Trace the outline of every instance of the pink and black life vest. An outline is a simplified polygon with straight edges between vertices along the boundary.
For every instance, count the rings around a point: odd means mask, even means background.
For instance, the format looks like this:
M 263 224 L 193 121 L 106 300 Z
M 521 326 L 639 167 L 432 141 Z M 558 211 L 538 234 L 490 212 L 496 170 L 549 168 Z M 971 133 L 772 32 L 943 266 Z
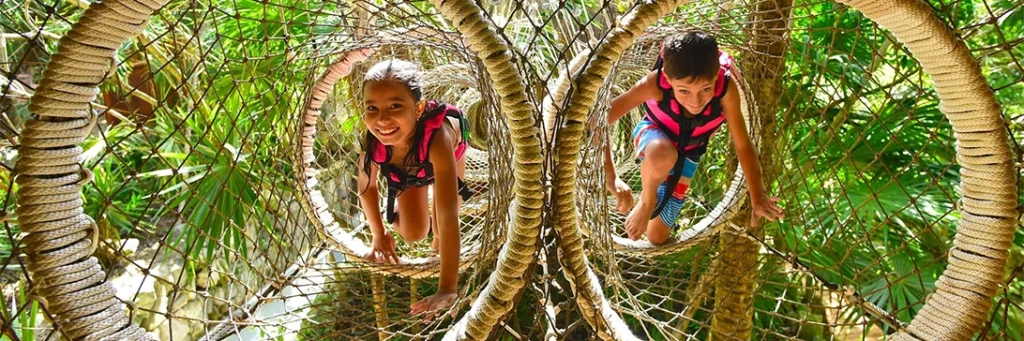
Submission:
M 731 56 L 723 51 L 719 51 L 719 58 L 720 66 L 717 79 L 714 88 L 714 96 L 701 112 L 692 117 L 687 117 L 680 103 L 675 99 L 673 91 L 663 70 L 663 60 L 660 55 L 654 67 L 658 74 L 658 85 L 662 92 L 662 100 L 651 99 L 646 102 L 644 106 L 646 114 L 645 118 L 653 123 L 661 130 L 672 139 L 673 143 L 683 156 L 696 161 L 706 152 L 709 140 L 725 121 L 721 101 L 726 93 L 734 60 Z
M 457 119 L 460 124 L 461 141 L 456 145 L 455 156 L 456 162 L 464 156 L 468 148 L 469 124 L 465 116 L 458 108 L 440 101 L 427 101 L 424 112 L 416 126 L 417 131 L 413 136 L 422 136 L 414 158 L 411 164 L 404 170 L 391 164 L 392 151 L 390 147 L 380 143 L 375 139 L 371 139 L 372 161 L 380 166 L 381 174 L 386 177 L 388 186 L 387 209 L 386 215 L 389 223 L 393 223 L 398 214 L 394 206 L 396 198 L 403 191 L 409 188 L 428 186 L 434 182 L 434 176 L 432 164 L 428 161 L 430 148 L 438 129 L 441 129 L 449 117 Z M 464 201 L 468 200 L 473 194 L 468 188 L 462 179 L 458 178 L 458 190 Z

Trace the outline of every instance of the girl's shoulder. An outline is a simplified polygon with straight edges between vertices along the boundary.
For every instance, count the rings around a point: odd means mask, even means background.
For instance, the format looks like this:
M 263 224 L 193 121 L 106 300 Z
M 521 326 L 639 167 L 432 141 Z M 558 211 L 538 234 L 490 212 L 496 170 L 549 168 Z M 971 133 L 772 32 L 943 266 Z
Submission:
M 454 152 L 454 146 L 457 141 L 457 137 L 453 130 L 454 129 L 435 129 L 426 146 L 425 161 L 432 161 L 436 155 L 452 155 Z M 441 118 L 444 122 L 449 120 Z
M 445 102 L 441 100 L 431 99 L 433 100 L 426 100 L 425 111 L 424 116 L 433 116 L 438 114 L 448 116 L 462 115 L 462 110 L 454 105 Z
M 465 123 L 464 116 L 461 110 L 454 106 L 439 100 L 428 100 L 425 109 L 422 122 L 424 131 L 423 138 L 419 149 L 421 160 L 428 161 L 438 152 L 442 152 L 449 155 L 455 148 L 456 143 L 461 141 L 460 135 L 468 135 L 465 130 L 469 128 Z

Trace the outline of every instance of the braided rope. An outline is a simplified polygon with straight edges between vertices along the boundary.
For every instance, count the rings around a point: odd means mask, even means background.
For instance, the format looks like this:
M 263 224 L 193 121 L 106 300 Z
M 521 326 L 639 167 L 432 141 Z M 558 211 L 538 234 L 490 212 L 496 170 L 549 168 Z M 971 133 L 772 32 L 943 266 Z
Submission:
M 163 5 L 163 1 L 149 2 L 122 0 L 92 4 L 83 17 L 61 41 L 57 52 L 49 63 L 37 90 L 30 100 L 29 110 L 39 116 L 26 122 L 20 149 L 21 158 L 16 164 L 19 185 L 18 208 L 19 223 L 28 235 L 25 239 L 29 271 L 36 282 L 40 300 L 65 334 L 72 339 L 105 340 L 140 340 L 153 339 L 144 330 L 129 322 L 112 286 L 104 281 L 106 276 L 92 255 L 98 245 L 98 232 L 93 219 L 82 212 L 81 187 L 92 178 L 91 173 L 80 166 L 82 149 L 78 146 L 92 129 L 95 117 L 89 106 L 98 93 L 98 84 L 106 77 L 112 57 L 123 42 L 140 33 L 149 22 L 138 18 L 147 18 Z
M 505 315 L 512 307 L 516 296 L 521 292 L 525 284 L 525 273 L 529 265 L 534 262 L 534 256 L 538 248 L 544 195 L 542 177 L 543 156 L 540 144 L 541 131 L 536 125 L 536 114 L 525 93 L 526 88 L 521 75 L 515 70 L 507 45 L 492 28 L 492 23 L 482 15 L 482 9 L 473 2 L 468 0 L 452 1 L 431 1 L 449 21 L 456 24 L 471 49 L 483 62 L 493 82 L 493 86 L 498 95 L 501 111 L 506 114 L 513 144 L 514 173 L 515 181 L 511 190 L 515 194 L 512 223 L 506 241 L 499 254 L 496 268 L 470 310 L 453 327 L 445 336 L 445 340 L 462 339 L 482 339 L 487 337 L 498 323 L 498 319 Z
M 970 243 L 977 240 L 964 238 L 958 233 L 950 262 L 950 267 L 941 279 L 935 302 L 962 302 L 948 299 L 954 294 L 946 291 L 954 291 L 957 299 L 966 300 L 965 296 L 975 298 L 980 302 L 984 302 L 985 306 L 973 306 L 970 310 L 976 311 L 975 315 L 966 317 L 958 323 L 942 323 L 947 321 L 935 320 L 931 311 L 922 310 L 921 320 L 928 319 L 925 323 L 929 328 L 943 331 L 937 334 L 932 330 L 925 332 L 923 328 L 913 325 L 908 329 L 912 332 L 930 335 L 952 335 L 951 325 L 964 327 L 964 321 L 973 331 L 983 320 L 991 297 L 994 293 L 1007 255 L 1005 247 L 1010 246 L 1013 223 L 1012 219 L 1003 219 L 1000 223 L 1006 230 L 994 232 L 1004 237 L 995 242 L 984 244 Z M 998 110 L 990 110 L 989 124 L 979 123 L 963 116 L 949 118 L 958 132 L 958 141 L 966 140 L 970 143 L 961 143 L 958 149 L 958 160 L 965 165 L 965 172 L 969 172 L 969 165 L 980 166 L 989 166 L 995 164 L 999 166 L 1009 166 L 1009 150 L 1006 146 Z M 985 189 L 975 189 L 973 185 L 980 187 L 981 183 L 974 183 L 965 177 L 964 182 L 965 199 L 960 200 L 965 210 L 970 206 L 976 209 L 984 209 L 986 215 L 1008 218 L 1016 217 L 1016 203 L 1014 193 L 1015 188 Z M 958 98 L 953 100 L 944 97 L 943 108 L 945 112 L 953 111 L 963 113 L 971 113 L 979 108 L 988 109 L 997 108 L 989 90 L 982 101 L 962 101 Z M 559 224 L 575 217 L 561 210 L 572 208 L 564 193 L 574 193 L 565 185 L 571 181 L 562 182 L 558 177 L 556 184 L 560 199 L 565 201 L 559 201 Z M 958 91 L 955 95 L 968 94 L 961 97 L 971 98 L 970 94 L 984 91 L 987 87 L 979 74 L 975 73 L 972 78 L 976 83 L 974 87 L 968 87 L 968 91 L 948 89 L 944 92 L 937 83 L 936 86 L 943 95 Z M 961 55 L 948 62 L 943 66 L 950 69 L 966 65 L 976 65 L 965 48 L 960 48 Z M 572 254 L 582 255 L 582 243 L 569 239 L 565 245 L 568 258 L 573 262 L 583 258 Z M 962 71 L 941 70 L 941 75 L 936 77 L 936 81 L 959 81 L 971 73 Z M 558 157 L 564 167 L 558 169 L 558 174 L 568 179 L 572 177 L 569 172 L 574 165 L 573 159 L 566 159 L 568 152 Z M 950 47 L 945 50 L 930 49 L 923 52 L 936 57 L 953 49 L 952 45 L 962 43 L 947 35 L 948 42 L 941 44 L 929 43 L 929 44 Z M 955 265 L 957 261 L 969 262 L 988 270 L 987 273 L 977 271 L 965 272 L 962 267 Z M 918 3 L 917 16 L 934 16 L 929 8 Z M 597 76 L 580 88 L 595 88 L 601 79 Z M 1006 181 L 1012 182 L 1012 171 L 1003 170 L 997 172 Z M 582 124 L 566 126 L 570 133 L 580 133 Z M 904 31 L 915 30 L 919 25 L 903 25 Z M 576 123 L 582 123 L 583 110 L 578 110 Z M 585 102 L 569 108 L 587 107 L 593 101 Z M 968 283 L 984 284 L 983 288 L 970 287 Z M 959 232 L 967 232 L 962 219 Z M 971 221 L 965 217 L 972 227 L 977 225 L 977 221 Z M 579 147 L 571 145 L 561 150 L 576 150 L 570 147 Z M 581 269 L 580 265 L 573 265 L 569 269 Z M 984 296 L 970 296 L 971 291 Z M 872 9 L 878 10 L 885 6 L 878 5 Z M 963 280 L 956 281 L 950 277 L 955 276 Z M 989 232 L 989 239 L 997 239 Z M 992 251 L 992 244 L 1000 248 Z M 592 318 L 594 313 L 583 314 Z M 923 39 L 917 39 L 918 44 L 922 44 Z M 581 295 L 579 300 L 583 301 L 585 296 Z M 574 244 L 581 245 L 573 249 Z M 580 305 L 586 311 L 586 305 Z M 922 60 L 922 65 L 929 62 Z M 989 176 L 986 181 L 993 181 Z M 980 132 L 983 128 L 990 130 Z M 961 129 L 967 133 L 961 134 Z M 991 193 L 997 190 L 1001 193 Z M 942 314 L 948 317 L 952 314 Z M 956 74 L 951 78 L 949 74 Z M 999 141 L 992 144 L 992 140 Z M 991 146 L 998 143 L 998 147 Z M 934 321 L 941 321 L 937 325 Z M 958 288 L 946 288 L 954 286 Z

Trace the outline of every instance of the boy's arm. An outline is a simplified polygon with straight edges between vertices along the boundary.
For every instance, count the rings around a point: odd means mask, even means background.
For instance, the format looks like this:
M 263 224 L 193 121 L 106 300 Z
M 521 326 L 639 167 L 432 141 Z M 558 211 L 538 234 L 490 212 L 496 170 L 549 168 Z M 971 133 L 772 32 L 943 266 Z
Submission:
M 639 80 L 634 86 L 624 93 L 616 97 L 611 101 L 608 116 L 608 123 L 613 124 L 631 110 L 650 99 L 660 100 L 661 92 L 657 85 L 657 72 L 651 72 Z
M 657 85 L 657 72 L 650 72 L 626 92 L 616 97 L 611 101 L 608 116 L 608 122 L 611 126 L 631 110 L 651 99 L 661 100 L 661 92 Z M 611 178 L 608 180 L 614 180 L 613 174 L 616 178 L 617 176 L 611 156 L 610 144 L 606 144 L 605 151 L 605 167 L 606 177 Z
M 737 84 L 733 79 L 729 79 L 728 89 L 722 100 L 722 107 L 728 126 L 730 135 L 742 168 L 747 181 L 752 200 L 758 200 L 765 196 L 765 192 L 759 164 L 758 155 L 749 136 L 740 106 L 740 101 Z
M 739 161 L 747 180 L 753 212 L 751 224 L 756 227 L 759 223 L 757 218 L 762 216 L 772 221 L 782 217 L 782 209 L 774 204 L 779 198 L 769 198 L 766 193 L 762 177 L 758 154 L 748 134 L 740 106 L 739 89 L 736 81 L 730 77 L 728 90 L 722 100 L 722 106 Z

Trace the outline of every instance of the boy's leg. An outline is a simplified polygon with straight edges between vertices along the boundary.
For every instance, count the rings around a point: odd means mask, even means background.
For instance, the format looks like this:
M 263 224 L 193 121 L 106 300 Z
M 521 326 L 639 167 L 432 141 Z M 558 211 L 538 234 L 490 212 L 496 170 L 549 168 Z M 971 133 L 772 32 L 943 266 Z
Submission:
M 428 225 L 430 217 L 428 213 L 427 200 L 427 187 L 414 187 L 406 189 L 397 197 L 398 215 L 393 224 L 393 226 L 406 242 L 411 243 L 421 240 L 426 236 L 429 229 Z
M 673 190 L 669 191 L 667 182 L 661 184 L 658 189 L 659 206 L 662 200 L 669 200 L 657 218 L 651 220 L 647 227 L 647 236 L 649 241 L 655 245 L 661 245 L 668 241 L 672 230 L 677 226 L 678 216 L 683 207 L 686 198 L 686 194 L 698 164 L 688 159 L 684 159 L 683 169 L 678 183 Z
M 674 145 L 668 137 L 655 126 L 646 120 L 642 120 L 635 130 L 634 142 L 638 151 L 638 157 L 641 161 L 641 178 L 642 190 L 640 194 L 640 200 L 627 217 L 625 229 L 632 240 L 638 240 L 645 232 L 649 223 L 651 214 L 658 203 L 657 189 L 663 183 L 675 164 L 678 154 Z

